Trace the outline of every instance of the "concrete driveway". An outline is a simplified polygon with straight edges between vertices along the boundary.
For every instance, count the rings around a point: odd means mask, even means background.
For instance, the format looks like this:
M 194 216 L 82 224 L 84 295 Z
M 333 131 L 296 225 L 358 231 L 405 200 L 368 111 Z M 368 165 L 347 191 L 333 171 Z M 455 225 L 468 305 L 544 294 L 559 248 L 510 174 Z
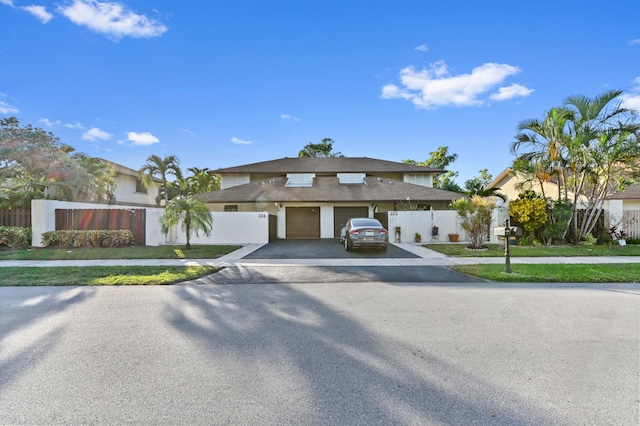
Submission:
M 295 239 L 291 240 L 279 239 L 273 241 L 250 254 L 244 257 L 244 259 L 355 259 L 378 258 L 417 258 L 420 257 L 390 244 L 386 252 L 375 249 L 359 249 L 346 251 L 340 243 L 338 239 Z

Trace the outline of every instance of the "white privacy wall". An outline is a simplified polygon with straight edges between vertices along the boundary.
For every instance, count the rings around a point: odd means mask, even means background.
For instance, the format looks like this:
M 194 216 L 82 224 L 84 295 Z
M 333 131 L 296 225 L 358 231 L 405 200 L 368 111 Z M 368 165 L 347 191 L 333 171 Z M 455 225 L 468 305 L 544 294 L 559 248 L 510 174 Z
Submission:
M 210 237 L 206 237 L 201 231 L 199 237 L 192 231 L 190 244 L 245 244 L 258 243 L 265 244 L 269 242 L 269 215 L 265 212 L 211 212 L 213 220 L 212 232 Z M 175 241 L 169 243 L 174 244 L 186 244 L 186 235 L 179 226 L 175 233 Z
M 429 242 L 432 238 L 431 230 L 433 226 L 437 226 L 439 230 L 438 240 L 443 242 L 448 241 L 448 233 L 456 233 L 460 235 L 460 240 L 467 240 L 466 233 L 459 227 L 458 216 L 455 211 L 447 210 L 432 210 L 428 211 L 392 211 L 388 212 L 388 221 L 389 241 L 396 242 L 395 228 L 401 226 L 401 240 L 398 242 L 415 242 L 415 232 L 421 233 L 422 243 Z

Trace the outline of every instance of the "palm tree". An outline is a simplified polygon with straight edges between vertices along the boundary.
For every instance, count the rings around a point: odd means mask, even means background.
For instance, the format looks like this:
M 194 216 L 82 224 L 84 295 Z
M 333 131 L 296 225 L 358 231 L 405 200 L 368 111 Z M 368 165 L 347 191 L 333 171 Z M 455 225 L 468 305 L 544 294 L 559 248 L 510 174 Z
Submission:
M 199 194 L 218 190 L 220 187 L 219 179 L 214 175 L 210 173 L 208 168 L 201 169 L 193 167 L 187 170 L 193 174 L 187 178 L 192 195 L 193 194 Z
M 167 180 L 168 175 L 172 175 L 178 178 L 182 178 L 182 173 L 179 167 L 179 160 L 175 155 L 171 155 L 161 158 L 156 155 L 152 155 L 147 158 L 147 163 L 138 170 L 139 177 L 147 189 L 151 184 L 155 176 L 160 179 L 164 188 L 165 188 L 164 195 L 165 206 L 168 205 L 169 198 L 167 189 L 168 178 Z
M 211 234 L 213 220 L 211 214 L 206 205 L 192 196 L 178 197 L 172 199 L 166 207 L 161 220 L 161 230 L 166 236 L 170 229 L 181 223 L 181 229 L 186 233 L 186 250 L 192 249 L 190 242 L 192 231 L 198 235 L 198 231 L 202 230 L 206 236 L 210 236 Z

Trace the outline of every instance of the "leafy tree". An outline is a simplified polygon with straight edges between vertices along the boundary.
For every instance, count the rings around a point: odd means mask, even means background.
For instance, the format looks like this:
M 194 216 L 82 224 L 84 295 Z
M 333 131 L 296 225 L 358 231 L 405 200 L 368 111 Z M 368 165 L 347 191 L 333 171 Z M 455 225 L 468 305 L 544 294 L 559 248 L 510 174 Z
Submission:
M 76 153 L 74 148 L 61 142 L 52 133 L 28 125 L 22 126 L 16 117 L 0 119 L 0 200 L 0 204 L 10 207 L 27 206 L 32 199 L 45 198 L 68 200 L 86 199 L 93 201 L 114 201 L 113 192 L 115 186 L 106 165 L 100 160 Z
M 407 159 L 403 160 L 403 163 L 438 169 L 446 169 L 448 166 L 456 161 L 458 155 L 454 153 L 449 153 L 447 146 L 441 146 L 434 151 L 430 152 L 430 157 L 423 162 L 419 162 L 411 159 Z M 455 178 L 459 177 L 459 173 L 449 170 L 438 176 L 434 177 L 434 187 L 455 192 L 463 192 L 462 188 L 455 182 Z
M 161 190 L 165 202 L 165 206 L 168 205 L 169 198 L 168 183 L 168 176 L 172 175 L 179 179 L 183 176 L 179 164 L 179 159 L 174 155 L 170 155 L 163 158 L 156 155 L 150 155 L 146 161 L 147 163 L 138 170 L 139 176 L 144 185 L 148 188 L 151 184 L 154 178 L 159 178 L 161 181 Z
M 486 168 L 479 171 L 480 175 L 466 181 L 465 186 L 467 195 L 472 196 L 477 195 L 483 197 L 497 197 L 506 201 L 506 197 L 498 191 L 501 189 L 498 187 L 488 187 L 488 185 L 493 179 L 492 175 L 488 171 Z
M 480 249 L 484 247 L 485 242 L 489 236 L 489 231 L 492 220 L 492 212 L 495 207 L 495 203 L 491 199 L 476 195 L 469 198 L 461 198 L 453 201 L 451 205 L 461 219 L 461 227 L 468 233 L 471 240 L 470 249 Z
M 213 220 L 210 212 L 204 203 L 191 196 L 185 197 L 176 197 L 172 199 L 166 207 L 161 220 L 161 230 L 166 236 L 170 229 L 181 223 L 181 229 L 185 232 L 186 238 L 186 249 L 191 249 L 190 239 L 193 231 L 198 236 L 200 230 L 207 236 L 211 235 L 212 226 Z
M 312 143 L 307 144 L 298 154 L 298 157 L 311 157 L 315 158 L 338 157 L 345 157 L 339 152 L 333 152 L 333 145 L 334 141 L 330 138 L 323 138 L 321 142 L 316 144 Z

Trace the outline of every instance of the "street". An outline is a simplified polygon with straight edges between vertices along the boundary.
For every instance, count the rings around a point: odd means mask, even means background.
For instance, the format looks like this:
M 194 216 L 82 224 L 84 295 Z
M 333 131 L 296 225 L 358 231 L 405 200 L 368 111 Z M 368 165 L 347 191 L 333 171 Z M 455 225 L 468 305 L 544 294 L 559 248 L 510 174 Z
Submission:
M 0 287 L 0 424 L 132 424 L 353 425 L 463 425 L 639 424 L 640 285 L 585 285 L 503 284 L 479 282 L 440 283 L 382 282 L 369 281 L 292 284 L 191 284 L 160 287 Z

